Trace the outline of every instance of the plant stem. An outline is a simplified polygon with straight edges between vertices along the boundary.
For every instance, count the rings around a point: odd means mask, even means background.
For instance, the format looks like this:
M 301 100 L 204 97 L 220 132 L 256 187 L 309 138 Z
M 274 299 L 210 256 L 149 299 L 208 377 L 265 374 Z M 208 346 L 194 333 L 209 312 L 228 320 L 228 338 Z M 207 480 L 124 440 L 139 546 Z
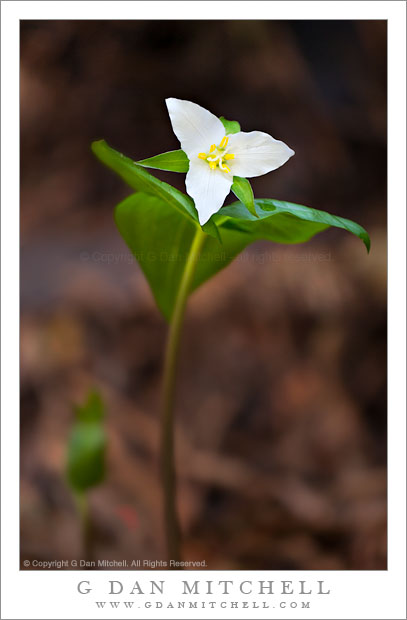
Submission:
M 81 493 L 77 493 L 76 498 L 78 510 L 80 517 L 81 525 L 82 543 L 82 547 L 83 559 L 86 561 L 90 561 L 92 558 L 91 531 L 91 523 L 89 511 L 89 504 L 87 495 L 85 490 Z
M 164 513 L 167 554 L 167 560 L 180 561 L 180 530 L 176 507 L 176 481 L 174 459 L 174 429 L 173 418 L 175 395 L 175 383 L 178 357 L 182 327 L 186 304 L 191 287 L 198 259 L 206 236 L 202 229 L 198 227 L 187 257 L 171 319 L 165 355 L 163 382 L 163 405 L 161 423 L 161 456 L 162 478 L 164 498 Z

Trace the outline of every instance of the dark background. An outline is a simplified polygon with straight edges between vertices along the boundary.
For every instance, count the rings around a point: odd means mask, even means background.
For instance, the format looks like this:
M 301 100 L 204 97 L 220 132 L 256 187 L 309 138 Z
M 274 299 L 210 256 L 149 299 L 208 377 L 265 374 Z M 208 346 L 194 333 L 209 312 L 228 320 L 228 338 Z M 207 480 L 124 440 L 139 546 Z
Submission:
M 186 98 L 228 118 L 239 120 L 244 131 L 263 130 L 291 146 L 297 153 L 282 169 L 252 181 L 256 196 L 289 200 L 345 216 L 362 224 L 372 236 L 372 251 L 368 256 L 359 240 L 343 231 L 326 231 L 307 244 L 295 246 L 259 243 L 191 297 L 185 326 L 177 405 L 179 504 L 184 533 L 184 560 L 202 560 L 212 569 L 384 569 L 386 563 L 386 21 L 22 21 L 21 26 L 21 559 L 75 559 L 83 556 L 77 513 L 64 479 L 66 444 L 73 418 L 72 402 L 81 402 L 91 386 L 100 389 L 106 402 L 109 444 L 107 481 L 91 493 L 92 553 L 96 559 L 163 559 L 160 488 L 158 474 L 158 412 L 166 324 L 156 309 L 146 283 L 115 228 L 112 208 L 132 191 L 92 157 L 89 142 L 100 137 L 135 160 L 178 147 L 164 104 L 165 97 Z M 184 175 L 157 173 L 184 190 Z

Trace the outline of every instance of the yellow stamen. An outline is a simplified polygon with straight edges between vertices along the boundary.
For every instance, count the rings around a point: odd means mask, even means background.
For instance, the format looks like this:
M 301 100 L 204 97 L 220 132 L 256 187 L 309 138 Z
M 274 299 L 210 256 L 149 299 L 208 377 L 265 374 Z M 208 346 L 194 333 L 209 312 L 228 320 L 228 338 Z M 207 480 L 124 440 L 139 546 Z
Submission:
M 226 147 L 228 143 L 228 137 L 224 135 L 218 147 L 216 144 L 212 144 L 209 150 L 209 154 L 202 152 L 197 155 L 198 158 L 205 161 L 209 164 L 211 170 L 215 170 L 218 169 L 226 173 L 230 173 L 230 168 L 225 165 L 225 161 L 234 159 L 236 155 L 232 154 L 225 153 Z

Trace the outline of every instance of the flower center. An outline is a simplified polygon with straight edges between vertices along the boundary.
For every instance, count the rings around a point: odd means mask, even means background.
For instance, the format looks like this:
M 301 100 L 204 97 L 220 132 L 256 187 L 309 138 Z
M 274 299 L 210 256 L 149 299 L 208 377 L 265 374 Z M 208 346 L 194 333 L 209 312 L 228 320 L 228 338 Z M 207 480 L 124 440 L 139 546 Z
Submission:
M 225 163 L 225 161 L 234 159 L 235 155 L 227 152 L 228 137 L 224 136 L 220 144 L 217 146 L 214 144 L 210 147 L 209 154 L 203 153 L 203 152 L 198 154 L 198 158 L 208 162 L 209 166 L 214 171 L 217 167 L 224 172 L 229 173 L 230 169 Z

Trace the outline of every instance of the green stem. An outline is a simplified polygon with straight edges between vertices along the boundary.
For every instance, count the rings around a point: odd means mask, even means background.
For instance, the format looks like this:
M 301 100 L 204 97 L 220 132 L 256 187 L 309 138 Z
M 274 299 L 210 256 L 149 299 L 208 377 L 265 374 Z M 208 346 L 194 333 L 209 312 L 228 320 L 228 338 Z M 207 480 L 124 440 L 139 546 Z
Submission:
M 183 320 L 188 297 L 191 287 L 198 259 L 206 236 L 202 229 L 198 227 L 187 257 L 172 315 L 170 324 L 165 357 L 163 383 L 163 405 L 161 423 L 161 456 L 162 478 L 164 498 L 164 512 L 167 554 L 167 560 L 181 561 L 180 549 L 180 530 L 176 508 L 176 481 L 174 461 L 174 429 L 173 418 L 175 395 L 175 385 L 177 364 Z
M 88 497 L 87 496 L 86 491 L 76 494 L 76 500 L 81 523 L 82 547 L 82 551 L 84 561 L 90 561 L 92 558 L 91 531 L 91 522 L 90 518 Z

